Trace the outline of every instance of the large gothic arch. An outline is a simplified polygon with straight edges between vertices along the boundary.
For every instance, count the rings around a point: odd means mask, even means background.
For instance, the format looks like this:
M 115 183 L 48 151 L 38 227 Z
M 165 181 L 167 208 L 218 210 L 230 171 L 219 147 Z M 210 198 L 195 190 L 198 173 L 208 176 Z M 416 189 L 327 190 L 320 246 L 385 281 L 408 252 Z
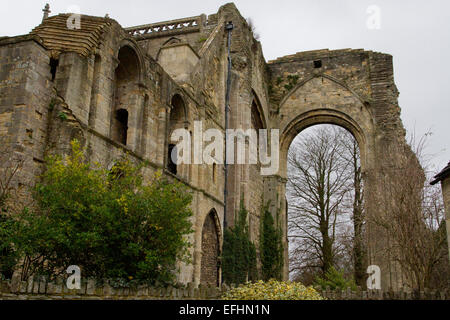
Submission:
M 284 236 L 285 262 L 284 277 L 288 278 L 288 251 L 287 228 L 287 205 L 285 199 L 287 176 L 287 158 L 289 148 L 293 140 L 300 132 L 309 127 L 318 124 L 332 124 L 340 126 L 352 133 L 359 145 L 361 156 L 361 165 L 365 186 L 365 194 L 372 195 L 380 186 L 380 180 L 376 178 L 381 164 L 378 154 L 382 143 L 380 138 L 384 133 L 377 129 L 377 120 L 369 100 L 351 88 L 345 82 L 324 74 L 314 74 L 306 77 L 284 95 L 279 104 L 277 118 L 277 125 L 280 135 L 280 144 L 279 167 L 278 175 L 266 179 L 266 189 L 271 191 L 265 195 L 271 197 L 277 196 L 283 200 L 273 198 L 272 202 L 278 203 L 281 221 L 284 226 Z M 369 256 L 369 263 L 379 265 L 384 271 L 382 278 L 383 286 L 394 286 L 399 281 L 386 271 L 391 269 L 391 263 L 377 253 L 381 250 L 377 250 L 383 246 L 383 239 L 378 235 L 374 237 L 375 231 L 368 230 L 367 237 Z M 369 214 L 378 214 L 375 209 L 374 201 L 366 201 L 365 211 Z

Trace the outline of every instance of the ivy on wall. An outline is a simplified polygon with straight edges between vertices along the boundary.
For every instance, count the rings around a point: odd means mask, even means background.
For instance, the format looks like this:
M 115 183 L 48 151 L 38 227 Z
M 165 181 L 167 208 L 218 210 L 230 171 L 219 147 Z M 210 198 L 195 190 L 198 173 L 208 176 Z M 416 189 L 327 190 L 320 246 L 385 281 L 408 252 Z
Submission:
M 238 285 L 247 281 L 252 281 L 257 279 L 256 252 L 255 245 L 250 241 L 249 234 L 249 229 L 247 221 L 248 212 L 241 201 L 240 209 L 236 219 L 235 225 L 225 230 L 224 237 L 222 259 L 222 276 L 225 283 Z
M 277 279 L 281 280 L 282 276 L 283 260 L 283 254 L 282 233 L 280 228 L 276 227 L 275 222 L 271 213 L 269 210 L 269 203 L 262 206 L 261 218 L 260 245 L 261 273 L 262 278 L 265 282 L 271 279 Z

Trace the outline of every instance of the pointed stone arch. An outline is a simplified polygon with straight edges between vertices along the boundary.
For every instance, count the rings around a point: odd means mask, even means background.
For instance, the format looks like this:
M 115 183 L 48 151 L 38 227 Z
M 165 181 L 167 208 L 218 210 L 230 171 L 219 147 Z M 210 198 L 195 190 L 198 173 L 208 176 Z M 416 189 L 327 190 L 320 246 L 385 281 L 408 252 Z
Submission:
M 135 50 L 128 45 L 124 45 L 118 50 L 117 57 L 118 64 L 114 72 L 114 80 L 113 103 L 111 115 L 111 132 L 110 134 L 112 139 L 125 145 L 130 145 L 134 146 L 136 142 L 136 122 L 140 99 L 136 93 L 137 85 L 141 76 L 141 68 L 138 56 Z
M 267 128 L 267 124 L 268 120 L 264 111 L 260 100 L 258 96 L 254 90 L 252 89 L 252 114 L 253 116 L 253 112 L 257 112 L 261 121 L 261 127 L 263 128 Z
M 280 129 L 280 167 L 279 174 L 282 178 L 286 178 L 286 163 L 288 149 L 290 144 L 297 134 L 308 127 L 317 124 L 333 124 L 341 126 L 350 131 L 358 142 L 361 153 L 362 166 L 367 168 L 372 162 L 369 158 L 373 157 L 374 139 L 375 133 L 373 115 L 364 99 L 340 81 L 328 75 L 314 75 L 301 82 L 289 92 L 281 102 L 279 107 Z
M 175 92 L 172 96 L 170 100 L 170 107 L 167 122 L 166 164 L 166 168 L 173 174 L 183 176 L 188 179 L 189 171 L 189 167 L 183 164 L 177 165 L 173 160 L 171 155 L 174 151 L 175 155 L 177 152 L 176 147 L 176 143 L 171 140 L 171 137 L 174 130 L 183 128 L 186 129 L 189 127 L 188 114 L 188 109 L 185 100 L 180 92 Z
M 290 90 L 280 102 L 278 112 L 280 136 L 280 143 L 279 168 L 278 175 L 266 178 L 266 190 L 277 190 L 278 194 L 283 195 L 280 200 L 273 196 L 266 197 L 265 201 L 270 200 L 281 208 L 280 213 L 280 223 L 285 226 L 283 238 L 285 254 L 284 275 L 288 275 L 287 215 L 287 205 L 285 197 L 287 177 L 287 157 L 290 145 L 295 137 L 304 129 L 317 124 L 333 124 L 347 129 L 355 138 L 358 142 L 361 156 L 361 165 L 363 174 L 373 171 L 375 164 L 375 145 L 376 135 L 374 117 L 367 99 L 358 94 L 342 81 L 328 75 L 320 74 L 313 74 L 302 81 Z M 375 183 L 370 178 L 367 182 L 367 191 Z
M 321 78 L 319 77 L 325 78 L 335 83 L 343 88 L 347 90 L 358 99 L 362 103 L 367 105 L 369 103 L 367 98 L 364 97 L 360 95 L 346 84 L 345 82 L 338 79 L 330 75 L 329 75 L 322 73 L 316 73 L 318 74 L 313 74 L 307 77 L 303 80 L 294 86 L 284 97 L 280 102 L 280 106 L 284 104 L 289 97 L 296 91 L 307 83 L 316 78 Z
M 221 252 L 221 240 L 222 238 L 219 218 L 215 209 L 213 207 L 206 216 L 202 225 L 201 246 L 200 284 L 208 284 L 214 286 L 220 286 L 220 263 L 219 259 Z

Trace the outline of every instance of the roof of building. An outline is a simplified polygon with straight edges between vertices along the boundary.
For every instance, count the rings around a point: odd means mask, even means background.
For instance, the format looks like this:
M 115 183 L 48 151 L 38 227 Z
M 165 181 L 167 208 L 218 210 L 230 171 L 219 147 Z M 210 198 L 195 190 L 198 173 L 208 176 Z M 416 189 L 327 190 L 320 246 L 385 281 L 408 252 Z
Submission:
M 44 46 L 50 50 L 55 50 L 61 52 L 76 52 L 84 56 L 88 56 L 98 45 L 99 40 L 102 33 L 114 20 L 107 18 L 96 17 L 84 15 L 79 15 L 80 19 L 80 29 L 70 28 L 67 26 L 75 26 L 75 20 L 70 20 L 72 15 L 73 14 L 60 14 L 46 18 L 42 23 L 30 32 L 31 35 L 37 35 L 43 40 Z
M 446 178 L 446 177 L 450 175 L 450 161 L 445 168 L 440 172 L 438 174 L 434 176 L 434 180 L 431 183 L 431 185 L 433 185 L 441 181 Z

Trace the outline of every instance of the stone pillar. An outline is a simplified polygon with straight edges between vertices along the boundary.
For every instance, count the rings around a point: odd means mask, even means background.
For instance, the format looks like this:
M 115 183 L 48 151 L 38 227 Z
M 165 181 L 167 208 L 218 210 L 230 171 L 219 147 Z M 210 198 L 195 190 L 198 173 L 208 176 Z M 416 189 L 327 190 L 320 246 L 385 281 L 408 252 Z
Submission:
M 284 262 L 283 264 L 282 279 L 286 281 L 289 279 L 289 246 L 287 234 L 288 230 L 287 221 L 288 217 L 286 197 L 285 195 L 287 179 L 281 177 L 276 175 L 264 177 L 264 203 L 270 202 L 269 209 L 276 223 L 278 224 L 277 227 L 281 228 L 282 232 L 283 258 Z

